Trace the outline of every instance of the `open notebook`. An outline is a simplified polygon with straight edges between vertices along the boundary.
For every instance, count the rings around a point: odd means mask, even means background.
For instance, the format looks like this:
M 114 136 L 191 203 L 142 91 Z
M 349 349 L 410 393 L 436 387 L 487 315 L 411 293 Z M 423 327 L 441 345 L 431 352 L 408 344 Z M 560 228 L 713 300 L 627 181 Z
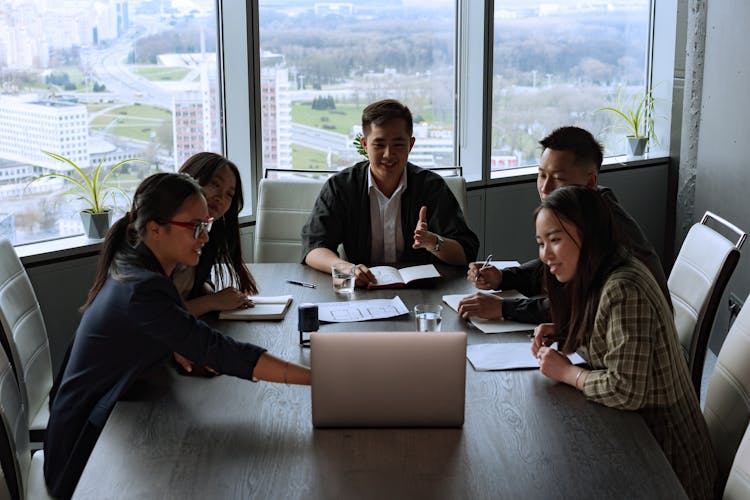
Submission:
M 255 306 L 251 308 L 226 311 L 220 312 L 219 319 L 230 320 L 244 320 L 248 321 L 257 320 L 278 320 L 283 319 L 292 301 L 292 295 L 284 295 L 282 296 L 251 296 L 250 299 L 254 302 Z

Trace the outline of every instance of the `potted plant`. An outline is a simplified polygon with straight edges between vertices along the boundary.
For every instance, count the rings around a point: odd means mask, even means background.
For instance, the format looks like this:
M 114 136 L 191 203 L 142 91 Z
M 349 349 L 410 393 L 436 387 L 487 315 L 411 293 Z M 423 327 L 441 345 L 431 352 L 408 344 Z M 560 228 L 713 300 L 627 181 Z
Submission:
M 103 159 L 95 168 L 84 169 L 76 164 L 70 159 L 58 154 L 46 151 L 41 151 L 45 154 L 72 167 L 73 171 L 69 173 L 54 172 L 41 175 L 33 179 L 29 184 L 44 178 L 59 178 L 69 182 L 70 188 L 63 194 L 73 196 L 84 201 L 88 206 L 80 211 L 82 222 L 88 238 L 99 239 L 105 236 L 110 226 L 110 219 L 112 207 L 106 203 L 107 198 L 111 198 L 111 203 L 115 206 L 117 193 L 129 201 L 127 194 L 120 188 L 112 184 L 112 174 L 124 164 L 135 161 L 144 162 L 139 159 L 126 159 L 115 164 L 102 176 Z
M 364 136 L 362 132 L 357 133 L 352 143 L 357 151 L 360 155 L 367 159 L 368 158 L 368 154 L 361 141 Z
M 613 113 L 620 119 L 618 127 L 626 132 L 631 156 L 642 156 L 650 139 L 658 143 L 654 130 L 654 105 L 655 99 L 653 95 L 654 86 L 641 95 L 636 94 L 630 99 L 624 98 L 621 87 L 618 92 L 614 105 L 597 109 L 597 111 L 608 111 Z

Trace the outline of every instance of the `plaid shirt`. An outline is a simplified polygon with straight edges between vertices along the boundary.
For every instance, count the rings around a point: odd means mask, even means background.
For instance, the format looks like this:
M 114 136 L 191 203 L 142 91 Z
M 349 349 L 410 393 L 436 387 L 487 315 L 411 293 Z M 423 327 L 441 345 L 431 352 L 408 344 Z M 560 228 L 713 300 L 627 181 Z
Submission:
M 652 275 L 640 261 L 632 260 L 612 272 L 603 287 L 593 329 L 584 353 L 592 370 L 585 381 L 583 392 L 587 398 L 607 406 L 641 413 L 655 438 L 659 443 L 690 498 L 713 498 L 717 471 L 717 464 L 709 436 L 678 340 L 671 310 Z

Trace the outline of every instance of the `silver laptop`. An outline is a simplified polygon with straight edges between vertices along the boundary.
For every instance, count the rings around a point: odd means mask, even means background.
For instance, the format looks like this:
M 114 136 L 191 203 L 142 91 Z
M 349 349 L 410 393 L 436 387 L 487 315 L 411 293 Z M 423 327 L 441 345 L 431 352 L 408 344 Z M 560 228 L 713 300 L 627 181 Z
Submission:
M 415 332 L 361 332 L 317 332 L 311 334 L 312 402 L 312 418 L 314 427 L 461 427 L 464 419 L 466 361 L 466 332 L 419 333 Z

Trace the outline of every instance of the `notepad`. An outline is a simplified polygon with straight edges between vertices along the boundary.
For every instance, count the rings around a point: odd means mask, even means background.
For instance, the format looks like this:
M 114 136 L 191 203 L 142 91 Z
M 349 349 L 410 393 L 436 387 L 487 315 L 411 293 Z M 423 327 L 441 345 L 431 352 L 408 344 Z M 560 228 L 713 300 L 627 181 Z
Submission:
M 377 266 L 369 268 L 376 279 L 378 283 L 367 285 L 371 289 L 402 288 L 422 280 L 427 280 L 440 277 L 440 274 L 433 264 L 428 264 L 424 265 L 414 266 L 399 269 L 389 266 Z
M 520 369 L 537 369 L 539 366 L 539 361 L 535 358 L 531 352 L 531 344 L 526 342 L 521 343 L 504 343 L 482 344 L 474 344 L 467 346 L 467 357 L 476 371 L 486 371 Z M 585 364 L 585 360 L 577 354 L 574 353 L 568 356 L 572 364 L 578 365 Z
M 490 320 L 479 318 L 470 318 L 469 322 L 475 327 L 484 333 L 501 333 L 527 331 L 533 331 L 537 325 L 535 324 L 518 322 L 509 320 Z M 456 312 L 458 311 L 458 303 L 468 294 L 454 294 L 450 295 L 446 295 L 442 297 L 443 301 Z M 506 299 L 526 298 L 525 296 L 513 290 L 508 291 L 498 292 L 492 293 Z
M 254 302 L 255 306 L 247 309 L 239 309 L 228 311 L 222 311 L 219 316 L 219 319 L 230 320 L 244 320 L 248 321 L 257 320 L 278 320 L 283 319 L 289 306 L 292 301 L 292 295 L 285 295 L 281 296 L 250 296 L 249 298 Z

